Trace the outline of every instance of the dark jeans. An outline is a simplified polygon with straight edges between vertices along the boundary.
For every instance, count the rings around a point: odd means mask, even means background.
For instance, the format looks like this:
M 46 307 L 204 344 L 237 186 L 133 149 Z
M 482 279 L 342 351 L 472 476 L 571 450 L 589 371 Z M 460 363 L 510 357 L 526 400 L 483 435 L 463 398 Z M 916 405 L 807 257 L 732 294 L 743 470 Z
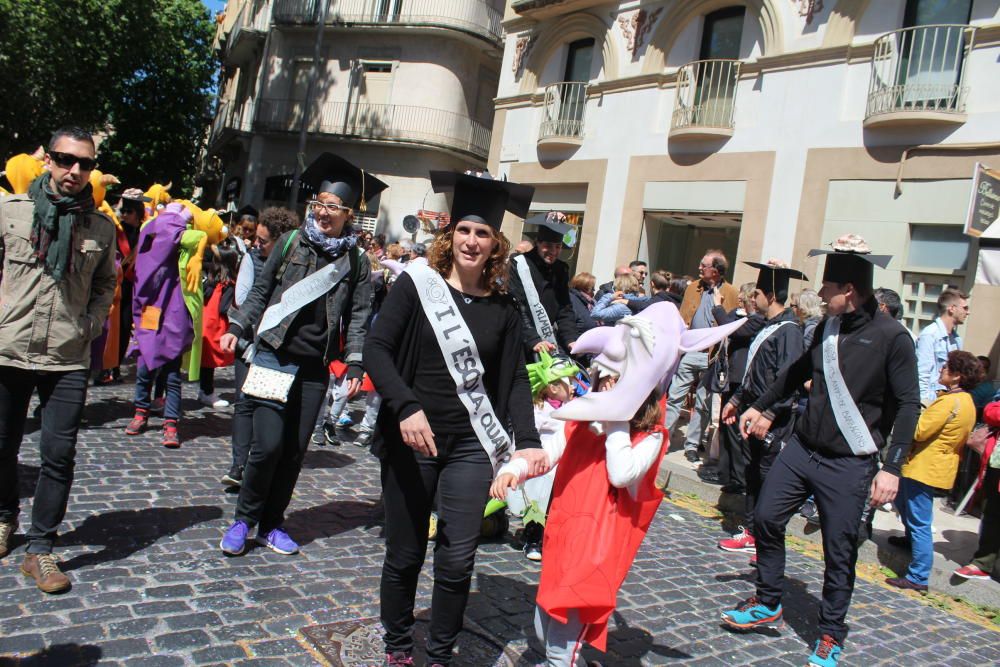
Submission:
M 456 439 L 437 435 L 438 457 L 426 457 L 408 449 L 390 451 L 382 462 L 381 474 L 385 512 L 386 553 L 380 586 L 381 618 L 385 631 L 384 640 L 388 652 L 413 650 L 413 608 L 418 579 L 426 554 L 429 518 L 434 499 L 437 494 L 438 534 L 434 549 L 434 580 L 427 654 L 427 663 L 450 664 L 455 643 L 462 628 L 483 516 L 493 472 L 489 457 L 475 438 Z
M 137 409 L 149 410 L 151 405 L 151 393 L 154 383 L 158 384 L 160 376 L 165 378 L 166 386 L 164 413 L 164 419 L 178 420 L 181 415 L 182 381 L 180 372 L 181 364 L 181 358 L 175 359 L 154 370 L 148 370 L 140 357 L 137 364 L 135 396 L 134 403 Z
M 1000 491 L 998 487 L 1000 483 L 1000 469 L 987 467 L 982 490 L 985 501 L 980 529 L 980 538 L 978 547 L 973 559 L 972 564 L 991 574 L 994 580 L 1000 581 Z
M 744 524 L 747 530 L 754 534 L 755 509 L 763 484 L 781 449 L 780 435 L 776 434 L 771 443 L 752 437 L 747 440 L 750 457 L 745 473 L 745 513 Z
M 64 517 L 74 474 L 77 435 L 87 392 L 89 370 L 57 372 L 31 371 L 0 365 L 0 521 L 15 523 L 19 512 L 19 491 L 17 464 L 31 394 L 37 388 L 41 404 L 40 467 L 32 508 L 32 522 L 27 534 L 28 553 L 50 553 L 60 525 Z
M 326 393 L 329 375 L 326 367 L 318 359 L 316 363 L 303 365 L 298 372 L 285 404 L 269 401 L 253 399 L 253 419 L 251 443 L 236 508 L 235 517 L 251 526 L 258 525 L 260 535 L 281 526 L 301 469 L 316 418 Z
M 244 362 L 242 358 L 236 357 L 234 364 L 234 370 L 236 393 L 232 423 L 232 444 L 233 466 L 245 467 L 250 451 L 253 427 L 254 401 L 243 394 L 242 387 L 246 379 L 250 366 Z
M 745 490 L 746 484 L 745 470 L 750 460 L 750 455 L 747 442 L 740 434 L 738 422 L 730 425 L 720 422 L 720 445 L 718 470 L 720 474 L 720 482 L 725 486 L 734 487 Z M 734 392 L 730 391 L 722 394 L 721 399 L 723 407 L 729 401 Z
M 853 591 L 858 547 L 858 538 L 863 510 L 869 498 L 871 481 L 877 470 L 877 456 L 831 457 L 806 449 L 793 434 L 778 455 L 763 485 L 757 505 L 753 533 L 756 543 L 757 565 L 757 596 L 762 603 L 772 608 L 781 602 L 785 563 L 785 531 L 788 521 L 810 494 L 814 496 L 819 513 L 825 562 L 824 581 L 818 624 L 819 632 L 828 634 L 842 644 L 849 631 L 845 621 Z

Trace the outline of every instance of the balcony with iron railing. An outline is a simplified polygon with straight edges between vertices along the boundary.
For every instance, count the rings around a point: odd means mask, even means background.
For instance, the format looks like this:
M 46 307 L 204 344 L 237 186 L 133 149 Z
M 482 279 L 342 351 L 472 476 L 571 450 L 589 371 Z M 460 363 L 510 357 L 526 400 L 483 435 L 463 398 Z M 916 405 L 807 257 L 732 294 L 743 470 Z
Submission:
M 231 100 L 220 102 L 216 115 L 213 120 L 208 145 L 211 150 L 216 143 L 237 133 L 244 133 L 251 131 L 253 112 L 253 106 L 252 101 L 248 100 L 241 104 Z
M 396 26 L 410 28 L 424 27 L 455 30 L 463 34 L 487 41 L 497 48 L 502 48 L 503 41 L 502 12 L 485 0 L 398 0 L 394 4 L 383 0 L 332 0 L 326 21 L 327 25 L 341 25 L 383 27 Z M 273 21 L 279 24 L 306 25 L 315 24 L 322 7 L 322 0 L 274 0 Z
M 582 144 L 584 136 L 586 103 L 587 99 L 587 82 L 560 82 L 545 87 L 542 113 L 543 119 L 539 130 L 538 147 L 553 146 L 559 147 L 578 146 Z
M 731 137 L 733 133 L 735 105 L 741 62 L 737 60 L 723 59 L 692 61 L 679 68 L 677 75 L 677 86 L 669 138 L 685 137 L 718 138 Z
M 864 127 L 920 123 L 962 123 L 966 120 L 965 107 L 968 88 L 965 84 L 965 65 L 974 44 L 976 28 L 965 25 L 931 25 L 901 29 L 882 36 L 875 41 Z
M 240 11 L 227 37 L 224 52 L 225 61 L 233 63 L 239 63 L 248 61 L 264 42 L 270 22 L 270 12 L 267 4 L 261 5 L 251 0 L 247 0 Z
M 326 102 L 310 116 L 309 133 L 332 135 L 354 140 L 429 146 L 480 160 L 486 160 L 489 153 L 491 130 L 475 120 L 460 114 L 426 107 L 356 102 Z M 304 103 L 296 100 L 264 98 L 258 105 L 255 130 L 270 132 L 297 132 L 301 127 L 305 110 Z

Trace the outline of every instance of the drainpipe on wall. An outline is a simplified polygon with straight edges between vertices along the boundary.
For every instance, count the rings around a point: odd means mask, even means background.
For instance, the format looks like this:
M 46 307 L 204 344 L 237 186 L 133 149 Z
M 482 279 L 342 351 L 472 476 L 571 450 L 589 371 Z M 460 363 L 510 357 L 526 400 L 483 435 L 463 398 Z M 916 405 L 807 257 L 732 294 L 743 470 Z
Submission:
M 304 105 L 295 160 L 295 165 L 292 185 L 287 205 L 290 210 L 296 210 L 300 186 L 299 179 L 304 169 L 305 147 L 311 117 L 316 84 L 319 75 L 320 63 L 322 56 L 322 46 L 326 20 L 331 0 L 322 0 L 322 5 L 317 25 L 317 31 L 315 41 L 312 72 L 308 84 Z

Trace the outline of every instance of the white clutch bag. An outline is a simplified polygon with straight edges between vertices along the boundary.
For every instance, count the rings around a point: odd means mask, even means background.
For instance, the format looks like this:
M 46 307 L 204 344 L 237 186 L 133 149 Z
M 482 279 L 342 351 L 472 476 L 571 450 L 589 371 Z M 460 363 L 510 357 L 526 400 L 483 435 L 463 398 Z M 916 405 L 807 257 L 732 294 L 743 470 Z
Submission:
M 252 364 L 242 388 L 244 394 L 257 398 L 286 403 L 290 389 L 295 379 L 295 374 L 283 372 L 279 370 L 266 368 Z

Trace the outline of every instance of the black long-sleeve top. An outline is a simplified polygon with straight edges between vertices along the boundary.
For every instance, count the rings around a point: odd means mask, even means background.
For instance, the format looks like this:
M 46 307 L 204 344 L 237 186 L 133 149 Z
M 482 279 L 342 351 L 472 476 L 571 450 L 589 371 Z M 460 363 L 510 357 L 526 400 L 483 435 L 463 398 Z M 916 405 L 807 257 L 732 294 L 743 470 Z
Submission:
M 728 383 L 730 391 L 735 391 L 740 384 L 745 372 L 747 358 L 750 344 L 755 336 L 764 328 L 766 319 L 757 312 L 747 315 L 747 320 L 742 326 L 730 335 L 728 344 L 729 364 Z M 719 325 L 728 324 L 743 317 L 737 308 L 727 312 L 721 305 L 713 308 L 713 316 Z
M 773 385 L 777 376 L 782 369 L 802 356 L 804 349 L 802 329 L 797 318 L 790 308 L 776 316 L 764 321 L 762 330 L 781 322 L 791 322 L 781 326 L 772 332 L 759 346 L 753 358 L 746 367 L 747 360 L 743 361 L 746 368 L 745 377 L 736 389 L 732 400 L 738 407 L 745 403 L 752 403 Z M 799 392 L 792 392 L 792 394 L 781 398 L 769 407 L 765 415 L 777 425 L 788 423 L 793 415 L 793 409 Z
M 523 255 L 527 261 L 532 278 L 540 300 L 554 329 L 557 341 L 564 350 L 569 351 L 569 344 L 575 342 L 578 336 L 576 317 L 569 294 L 569 266 L 558 260 L 550 266 L 540 257 L 537 248 Z M 510 292 L 519 307 L 522 324 L 522 335 L 526 349 L 530 351 L 542 340 L 535 327 L 516 265 L 512 260 L 510 268 Z
M 877 304 L 872 297 L 858 311 L 842 314 L 838 347 L 841 374 L 878 447 L 884 447 L 890 430 L 894 434 L 882 469 L 897 476 L 911 444 L 919 415 L 920 401 L 915 350 L 909 333 L 893 318 L 877 310 Z M 822 346 L 827 318 L 818 325 L 811 347 L 802 356 L 779 373 L 770 389 L 753 403 L 755 410 L 766 411 L 781 400 L 790 396 L 807 381 L 812 380 L 807 409 L 797 422 L 796 432 L 805 447 L 832 456 L 854 455 L 838 426 L 831 405 L 823 369 Z
M 363 357 L 366 369 L 382 399 L 372 451 L 380 457 L 403 445 L 398 423 L 422 409 L 436 438 L 446 435 L 462 437 L 473 434 L 467 410 L 458 398 L 454 381 L 446 368 L 443 354 L 421 305 L 412 277 L 403 272 L 389 292 L 365 342 Z M 535 426 L 530 389 L 524 361 L 520 314 L 512 298 L 499 294 L 465 301 L 461 293 L 449 286 L 459 310 L 468 325 L 479 351 L 484 370 L 483 383 L 498 418 L 512 434 L 517 449 L 541 447 Z

